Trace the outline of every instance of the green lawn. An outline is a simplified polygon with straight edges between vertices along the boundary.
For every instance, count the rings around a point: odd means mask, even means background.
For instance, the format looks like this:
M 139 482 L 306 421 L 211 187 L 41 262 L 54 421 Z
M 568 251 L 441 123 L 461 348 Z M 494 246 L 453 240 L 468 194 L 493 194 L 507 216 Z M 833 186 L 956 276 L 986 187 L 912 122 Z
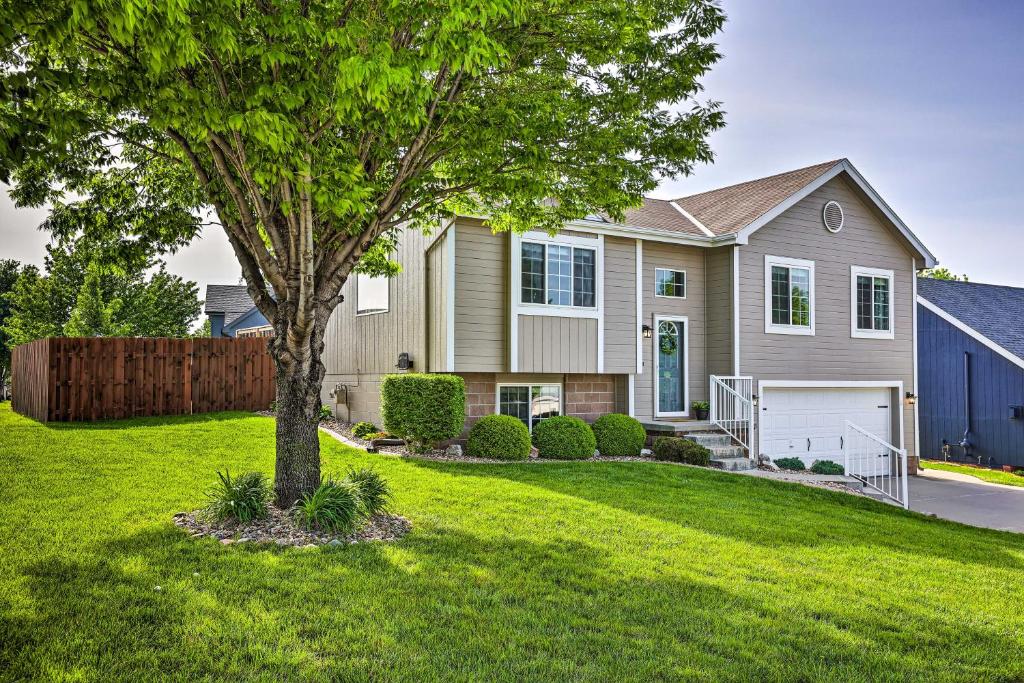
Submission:
M 273 470 L 273 421 L 244 414 L 44 426 L 19 417 L 0 403 L 0 678 L 64 680 L 511 680 L 1019 680 L 1024 678 L 1024 537 L 938 521 L 839 493 L 685 467 L 643 463 L 473 465 L 371 456 L 323 439 L 326 471 L 339 471 L 353 463 L 370 463 L 386 474 L 397 492 L 395 510 L 413 520 L 414 530 L 400 542 L 313 550 L 228 546 L 189 539 L 170 522 L 172 513 L 198 507 L 216 468 Z
M 938 461 L 921 460 L 920 464 L 922 468 L 946 471 L 972 476 L 988 482 L 1014 486 L 1024 487 L 1024 476 L 998 470 L 963 465 Z

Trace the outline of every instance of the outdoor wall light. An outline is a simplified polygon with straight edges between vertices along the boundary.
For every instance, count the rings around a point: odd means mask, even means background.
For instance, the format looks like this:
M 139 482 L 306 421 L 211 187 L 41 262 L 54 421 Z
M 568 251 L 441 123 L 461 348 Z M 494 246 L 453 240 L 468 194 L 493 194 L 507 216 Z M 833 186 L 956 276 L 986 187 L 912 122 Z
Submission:
M 653 328 L 648 325 L 644 324 L 642 328 L 643 339 L 653 339 Z
M 752 403 L 752 405 L 755 409 L 758 405 L 759 403 L 759 396 L 755 394 L 753 394 L 751 399 Z
M 917 396 L 913 393 L 908 391 L 905 394 L 906 405 L 916 405 Z

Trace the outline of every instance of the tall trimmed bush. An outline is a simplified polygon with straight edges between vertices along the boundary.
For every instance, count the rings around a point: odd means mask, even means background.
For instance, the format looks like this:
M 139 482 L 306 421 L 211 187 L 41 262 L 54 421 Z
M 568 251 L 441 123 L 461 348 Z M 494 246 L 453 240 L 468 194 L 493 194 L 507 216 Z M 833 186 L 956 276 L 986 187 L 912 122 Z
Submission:
M 411 373 L 385 376 L 381 384 L 381 409 L 384 429 L 390 434 L 403 439 L 416 451 L 434 447 L 440 442 L 458 437 L 462 432 L 465 416 L 465 384 L 462 378 L 454 375 Z
M 634 456 L 639 456 L 646 442 L 646 431 L 638 420 L 623 414 L 607 414 L 597 419 L 592 427 L 596 440 L 597 448 L 602 455 L 615 457 Z
M 508 415 L 493 414 L 484 417 L 474 424 L 470 431 L 467 446 L 467 454 L 474 457 L 491 458 L 506 460 L 528 460 L 531 447 L 529 429 L 518 419 Z
M 539 457 L 546 458 L 572 460 L 592 458 L 596 447 L 596 439 L 590 426 L 579 418 L 568 416 L 546 418 L 533 427 L 533 441 L 539 452 Z

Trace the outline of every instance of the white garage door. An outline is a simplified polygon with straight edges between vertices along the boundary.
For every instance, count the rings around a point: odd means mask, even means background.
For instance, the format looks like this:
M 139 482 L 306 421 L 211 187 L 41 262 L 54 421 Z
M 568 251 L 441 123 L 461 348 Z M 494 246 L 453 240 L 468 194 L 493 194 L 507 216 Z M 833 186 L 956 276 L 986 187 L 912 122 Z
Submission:
M 808 467 L 816 460 L 830 460 L 843 465 L 842 440 L 846 419 L 891 444 L 891 389 L 884 387 L 858 388 L 777 388 L 765 388 L 761 399 L 762 443 L 759 450 L 773 459 L 784 457 L 799 457 Z M 866 467 L 859 474 L 870 475 L 886 473 L 889 467 L 888 454 L 879 449 L 879 457 L 875 468 Z

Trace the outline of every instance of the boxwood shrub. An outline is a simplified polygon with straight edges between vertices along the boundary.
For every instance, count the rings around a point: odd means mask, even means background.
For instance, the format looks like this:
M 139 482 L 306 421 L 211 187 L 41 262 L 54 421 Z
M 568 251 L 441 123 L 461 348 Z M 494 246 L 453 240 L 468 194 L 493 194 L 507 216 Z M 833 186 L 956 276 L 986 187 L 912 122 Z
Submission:
M 655 440 L 653 450 L 655 459 L 672 462 L 678 462 L 707 467 L 710 463 L 711 451 L 705 447 L 691 440 L 677 437 L 660 437 Z
M 579 418 L 568 416 L 558 416 L 544 419 L 533 427 L 533 443 L 538 449 L 540 457 L 545 458 L 572 460 L 592 458 L 596 447 L 596 439 L 590 426 Z
M 607 414 L 597 419 L 592 427 L 596 440 L 597 448 L 602 455 L 619 457 L 628 456 L 639 456 L 646 442 L 646 431 L 638 420 L 623 414 Z
M 817 474 L 830 475 L 843 475 L 845 471 L 843 466 L 833 461 L 827 460 L 816 460 L 811 466 L 810 471 Z
M 416 451 L 434 447 L 441 441 L 455 438 L 461 434 L 465 418 L 465 384 L 463 378 L 454 375 L 411 373 L 385 376 L 381 384 L 381 409 L 384 429 L 390 434 L 403 439 Z
M 508 415 L 493 414 L 484 417 L 474 424 L 470 431 L 467 446 L 467 454 L 474 457 L 491 458 L 506 460 L 525 460 L 529 457 L 531 446 L 529 430 L 519 419 Z
M 781 458 L 773 459 L 774 464 L 781 469 L 795 470 L 800 471 L 805 470 L 806 466 L 800 458 L 790 457 L 785 457 Z

